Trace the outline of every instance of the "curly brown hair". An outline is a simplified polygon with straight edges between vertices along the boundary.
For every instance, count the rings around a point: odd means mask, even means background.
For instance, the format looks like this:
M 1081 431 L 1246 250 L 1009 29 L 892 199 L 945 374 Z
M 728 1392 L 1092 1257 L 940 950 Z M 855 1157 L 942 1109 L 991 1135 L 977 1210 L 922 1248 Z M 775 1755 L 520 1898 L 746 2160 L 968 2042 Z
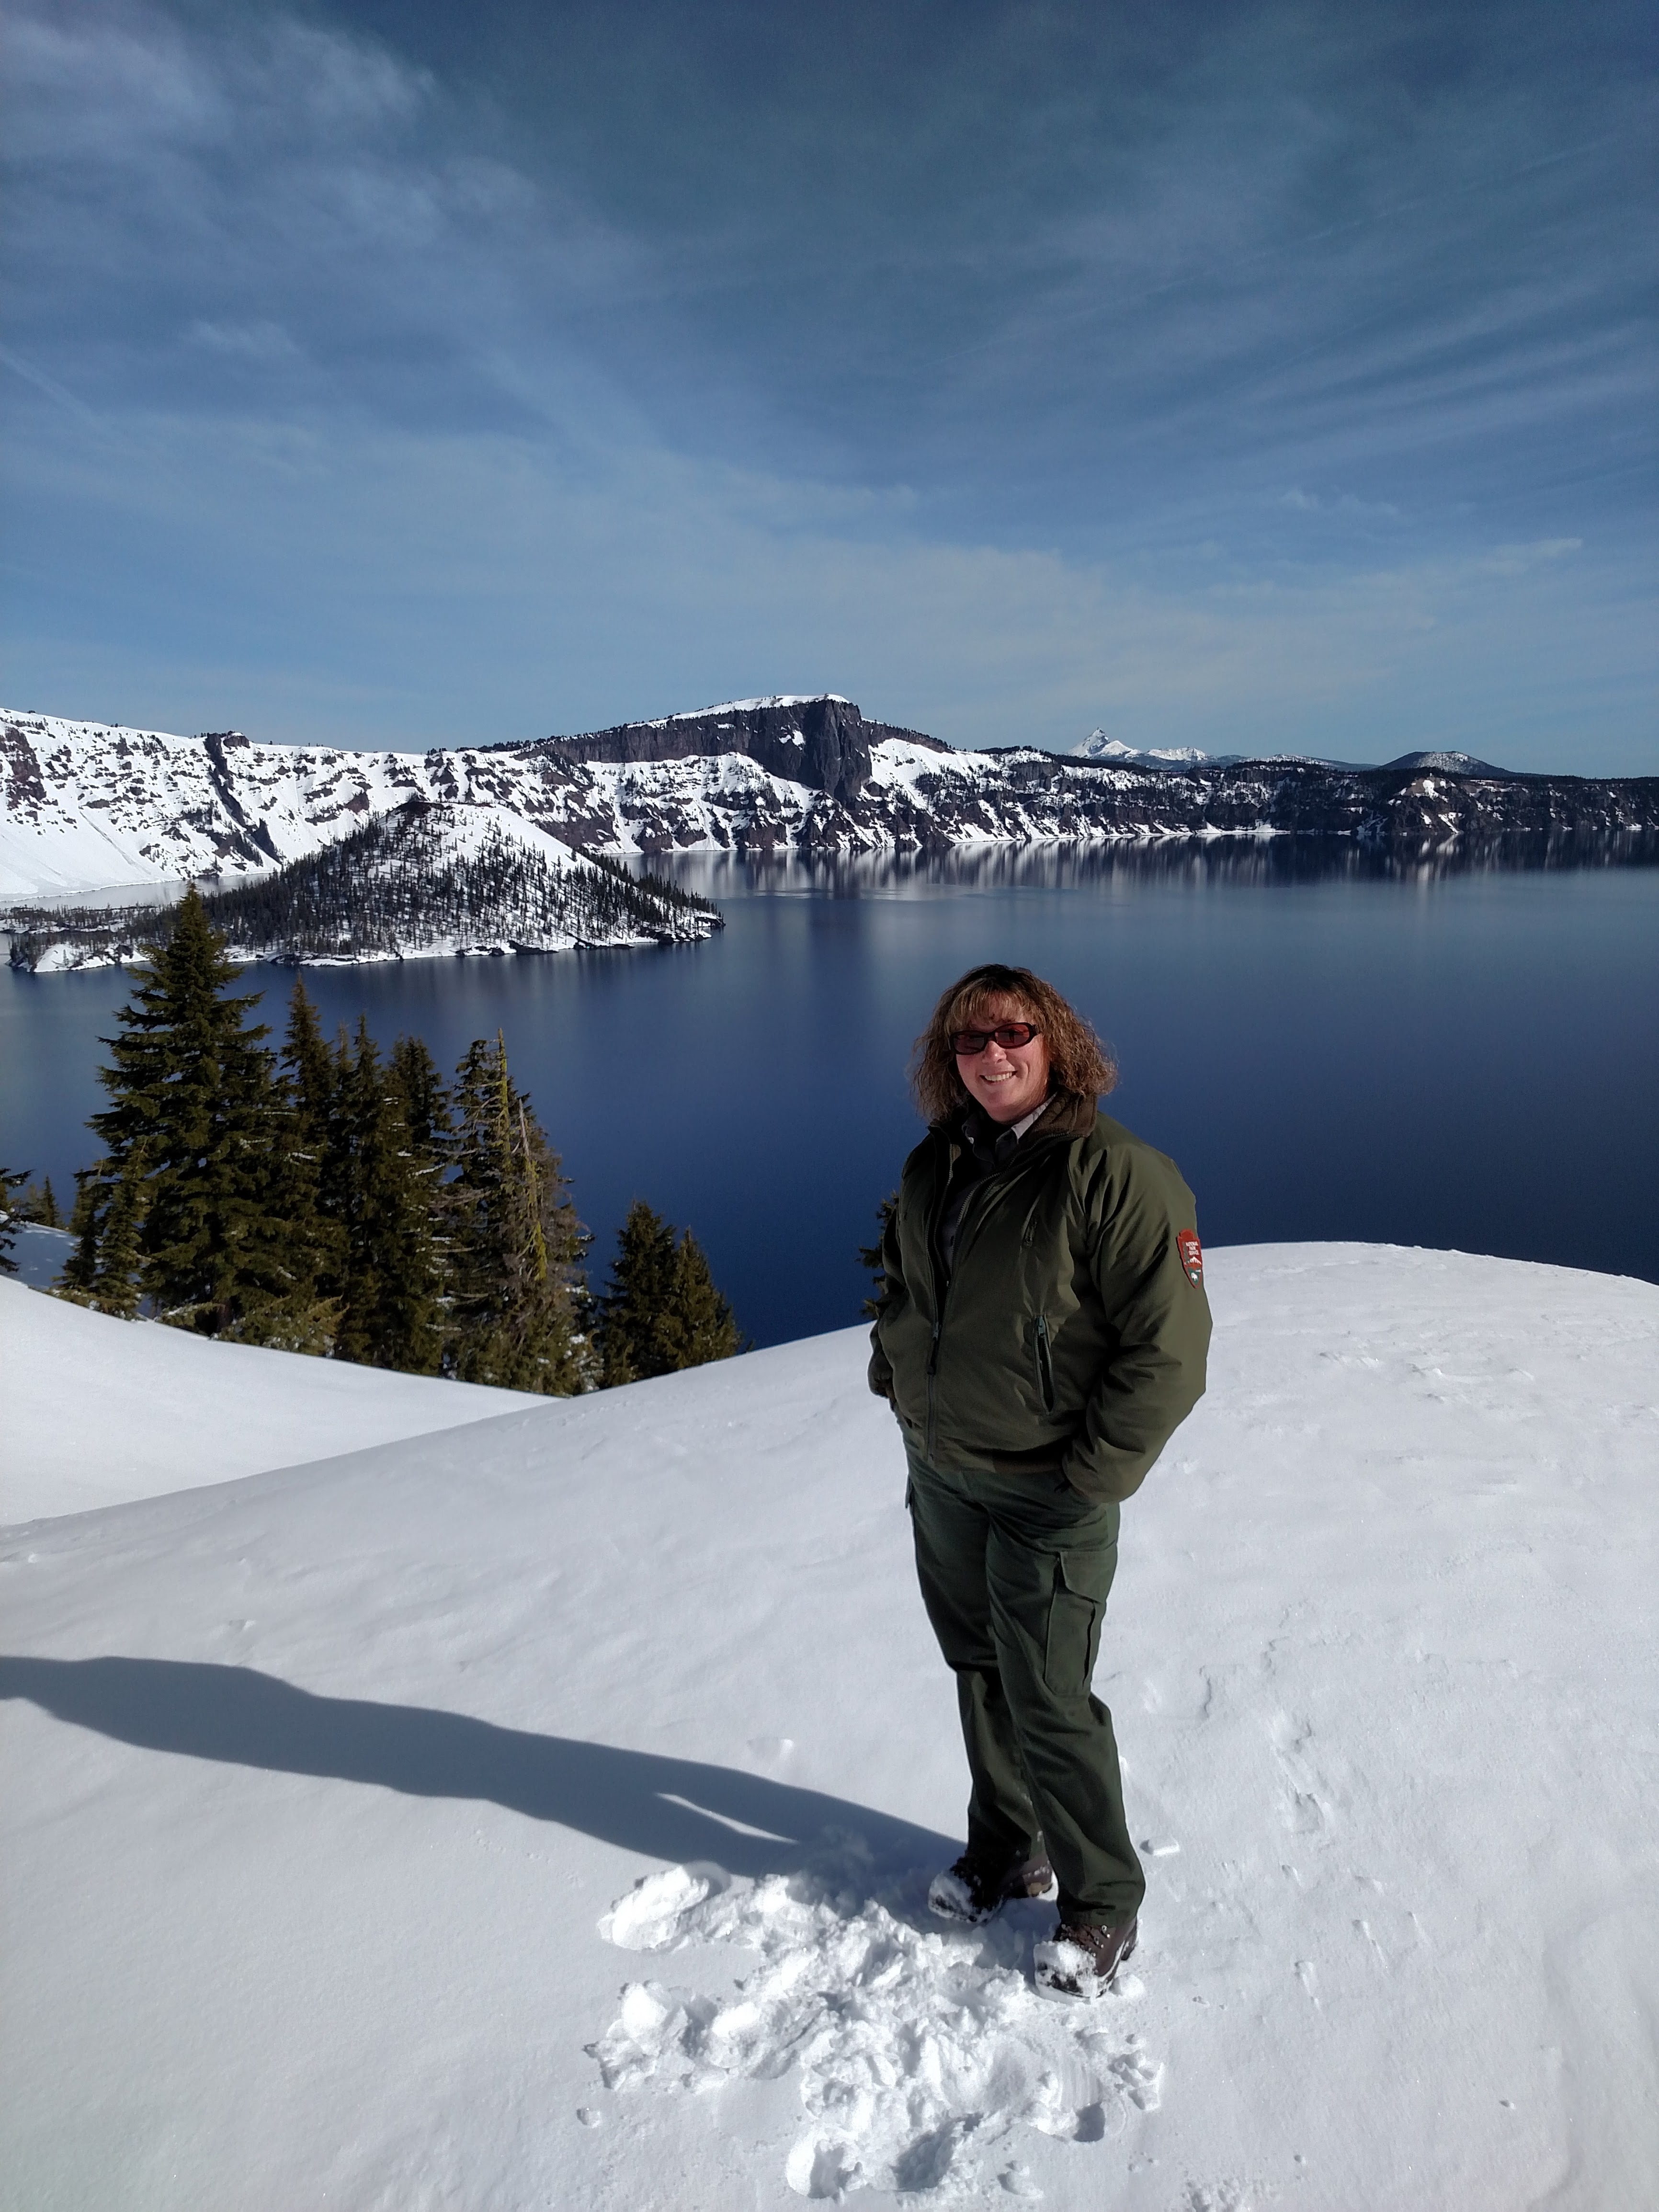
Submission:
M 1027 969 L 992 963 L 974 968 L 943 992 L 925 1032 L 916 1040 L 909 1075 L 918 1107 L 931 1126 L 945 1122 L 968 1097 L 957 1072 L 951 1038 L 957 1030 L 975 1026 L 991 999 L 1011 999 L 1042 1036 L 1049 1054 L 1049 1096 L 1062 1093 L 1091 1099 L 1111 1091 L 1119 1078 L 1117 1067 L 1090 1024 L 1051 986 Z

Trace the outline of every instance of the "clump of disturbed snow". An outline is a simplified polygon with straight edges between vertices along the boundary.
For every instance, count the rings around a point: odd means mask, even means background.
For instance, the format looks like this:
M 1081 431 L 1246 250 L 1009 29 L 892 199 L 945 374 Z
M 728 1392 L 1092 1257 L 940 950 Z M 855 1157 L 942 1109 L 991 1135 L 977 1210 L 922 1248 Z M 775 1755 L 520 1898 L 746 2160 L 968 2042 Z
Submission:
M 1041 1907 L 1012 1910 L 982 1930 L 946 1929 L 927 1920 L 921 1881 L 872 1897 L 866 1862 L 855 1840 L 831 1847 L 801 1873 L 733 1881 L 716 1866 L 677 1866 L 644 1878 L 601 1919 L 600 1932 L 624 1950 L 672 1953 L 697 1946 L 739 1946 L 757 1954 L 758 1965 L 722 1997 L 641 1979 L 623 1988 L 619 2016 L 591 2050 L 609 2090 L 705 2091 L 738 2079 L 774 2079 L 796 2069 L 806 2123 L 784 2159 L 785 2179 L 798 2196 L 823 2200 L 872 2186 L 960 2202 L 998 2183 L 1013 2196 L 1041 2195 L 1018 2158 L 1021 2130 L 1087 2143 L 1122 2133 L 1131 2109 L 1156 2110 L 1163 2069 L 1132 2023 L 1143 1984 L 1128 1976 L 1098 2005 L 1040 1999 L 1030 1982 L 1030 1943 L 1052 1917 Z

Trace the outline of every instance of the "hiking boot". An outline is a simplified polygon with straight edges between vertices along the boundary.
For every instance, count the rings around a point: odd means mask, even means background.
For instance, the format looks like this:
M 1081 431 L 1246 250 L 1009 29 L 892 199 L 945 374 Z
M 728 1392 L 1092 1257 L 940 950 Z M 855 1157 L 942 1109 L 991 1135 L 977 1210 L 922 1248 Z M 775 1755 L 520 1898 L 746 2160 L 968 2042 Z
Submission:
M 1121 1964 L 1132 1955 L 1136 1947 L 1138 1923 L 1133 1917 L 1127 1923 L 1092 1924 L 1060 1922 L 1052 1938 L 1034 1947 L 1035 1980 L 1038 1988 L 1050 1994 L 1092 2001 L 1109 1990 Z
M 1022 1899 L 1053 1900 L 1058 1893 L 1054 1875 L 1045 1856 L 1039 1855 L 1008 1866 L 994 1867 L 965 1851 L 950 1869 L 934 1876 L 928 1893 L 929 1909 L 939 1917 L 969 1925 L 980 1925 L 990 1920 L 1005 1903 Z

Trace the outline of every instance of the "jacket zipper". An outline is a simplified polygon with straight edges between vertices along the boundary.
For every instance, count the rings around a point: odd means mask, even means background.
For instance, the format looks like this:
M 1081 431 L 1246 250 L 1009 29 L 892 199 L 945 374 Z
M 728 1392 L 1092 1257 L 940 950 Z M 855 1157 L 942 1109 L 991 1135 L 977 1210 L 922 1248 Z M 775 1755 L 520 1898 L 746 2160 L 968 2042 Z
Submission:
M 1036 1358 L 1039 1383 L 1045 1407 L 1052 1413 L 1054 1407 L 1054 1390 L 1051 1347 L 1048 1322 L 1045 1316 L 1038 1315 L 1035 1327 Z
M 929 1465 L 933 1464 L 935 1444 L 935 1382 L 941 1327 L 941 1318 L 937 1313 L 933 1324 L 932 1338 L 927 1370 L 927 1459 Z
M 939 1255 L 933 1234 L 930 1231 L 928 1243 L 930 1264 L 933 1273 L 934 1315 L 927 1365 L 927 1462 L 933 1464 L 935 1448 L 936 1380 L 945 1304 L 949 1296 L 950 1284 L 948 1278 L 941 1292 L 939 1276 Z M 964 1233 L 983 1183 L 969 1192 L 958 1223 L 955 1249 L 958 1267 L 963 1253 Z M 1049 1371 L 1045 1396 L 1050 1410 L 1053 1407 L 1052 1375 Z M 1043 1333 L 1043 1357 L 1047 1357 L 1046 1320 L 1038 1323 Z
M 949 1296 L 951 1279 L 947 1277 L 941 1290 L 939 1273 L 939 1252 L 933 1236 L 929 1237 L 930 1261 L 933 1270 L 935 1309 L 927 1372 L 927 1458 L 930 1465 L 933 1464 L 935 1449 L 936 1379 L 945 1306 Z M 963 1249 L 963 1236 L 979 1191 L 976 1188 L 968 1193 L 958 1223 L 955 1249 L 958 1261 Z

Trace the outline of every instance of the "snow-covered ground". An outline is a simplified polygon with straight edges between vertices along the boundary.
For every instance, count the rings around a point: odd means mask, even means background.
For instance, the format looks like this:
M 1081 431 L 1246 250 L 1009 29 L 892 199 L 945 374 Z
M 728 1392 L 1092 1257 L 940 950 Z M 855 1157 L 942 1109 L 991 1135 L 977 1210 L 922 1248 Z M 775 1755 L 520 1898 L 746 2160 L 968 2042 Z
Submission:
M 977 1936 L 928 1921 L 924 1884 L 959 1833 L 964 1786 L 952 1698 L 911 1585 L 896 1433 L 864 1388 L 858 1330 L 680 1376 L 9 1532 L 4 1546 L 6 1978 L 0 2203 L 20 2208 L 559 2208 L 710 2212 L 825 2197 L 1208 2212 L 1638 2208 L 1659 2200 L 1659 1699 L 1653 1632 L 1659 1423 L 1659 1288 L 1462 1255 L 1327 1245 L 1215 1253 L 1212 1390 L 1130 1507 L 1097 1686 L 1115 1709 L 1152 1882 L 1134 1976 L 1097 2008 L 1039 2001 L 1028 1981 L 1037 1906 Z M 225 1413 L 192 1425 L 162 1376 L 166 1332 L 101 1323 L 17 1288 L 4 1297 L 7 1449 L 53 1431 L 60 1474 L 164 1438 L 177 1482 L 239 1473 L 238 1436 L 282 1437 L 308 1363 L 187 1344 L 201 1392 L 223 1362 Z M 390 1378 L 317 1368 L 365 1392 Z
M 4 1360 L 3 1459 L 0 1459 L 0 1522 L 9 1523 L 102 1508 L 419 1436 L 544 1401 L 526 1394 L 388 1372 L 241 1346 L 220 1345 L 157 1323 L 125 1324 L 0 1279 L 0 1357 Z M 19 1237 L 20 1277 L 44 1245 L 53 1249 L 54 1273 L 72 1243 L 62 1232 L 24 1229 Z

